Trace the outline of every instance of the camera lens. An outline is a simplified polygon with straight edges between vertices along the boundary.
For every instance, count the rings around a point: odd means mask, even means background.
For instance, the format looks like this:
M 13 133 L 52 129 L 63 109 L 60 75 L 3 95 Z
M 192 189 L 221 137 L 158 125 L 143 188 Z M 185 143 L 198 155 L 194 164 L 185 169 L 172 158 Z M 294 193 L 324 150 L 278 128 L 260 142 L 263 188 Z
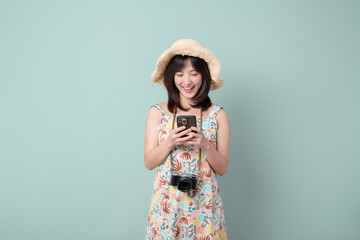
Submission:
M 185 118 L 180 118 L 180 122 L 183 124 L 187 124 L 187 119 Z
M 191 187 L 191 180 L 186 178 L 183 178 L 179 180 L 178 187 L 179 190 L 185 192 L 189 192 Z

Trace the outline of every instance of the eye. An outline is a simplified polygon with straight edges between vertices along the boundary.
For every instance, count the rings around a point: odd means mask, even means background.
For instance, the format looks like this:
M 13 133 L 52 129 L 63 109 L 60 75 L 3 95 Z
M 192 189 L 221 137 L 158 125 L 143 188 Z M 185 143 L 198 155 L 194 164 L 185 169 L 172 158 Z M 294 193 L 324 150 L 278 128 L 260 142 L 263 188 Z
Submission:
M 178 74 L 175 76 L 181 77 L 184 75 L 182 74 Z
M 193 76 L 197 76 L 199 74 L 190 74 Z

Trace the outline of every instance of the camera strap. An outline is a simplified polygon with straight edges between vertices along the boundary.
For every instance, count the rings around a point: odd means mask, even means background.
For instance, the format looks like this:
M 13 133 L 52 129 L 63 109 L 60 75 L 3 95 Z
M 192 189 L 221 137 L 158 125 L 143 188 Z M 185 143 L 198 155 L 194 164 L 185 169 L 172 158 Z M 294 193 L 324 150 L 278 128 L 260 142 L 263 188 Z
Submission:
M 201 164 L 200 165 L 201 157 L 201 148 L 199 148 L 199 160 L 197 160 L 198 170 L 198 174 L 200 174 L 200 170 Z M 174 128 L 175 118 L 176 104 L 174 106 L 173 116 L 172 129 L 173 130 Z M 202 131 L 202 108 L 200 108 L 200 131 Z M 170 165 L 170 171 L 172 170 L 173 152 L 171 149 L 170 158 L 171 158 Z

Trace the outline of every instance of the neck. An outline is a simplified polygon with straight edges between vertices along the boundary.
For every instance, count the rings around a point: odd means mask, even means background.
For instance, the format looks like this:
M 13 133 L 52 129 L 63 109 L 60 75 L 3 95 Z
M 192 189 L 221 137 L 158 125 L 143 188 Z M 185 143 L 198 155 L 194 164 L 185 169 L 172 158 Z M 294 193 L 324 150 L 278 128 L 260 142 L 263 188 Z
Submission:
M 183 96 L 181 94 L 180 96 L 180 102 L 183 107 L 188 108 L 192 108 L 192 106 L 190 104 L 194 105 L 195 103 L 195 102 L 188 98 L 181 97 Z

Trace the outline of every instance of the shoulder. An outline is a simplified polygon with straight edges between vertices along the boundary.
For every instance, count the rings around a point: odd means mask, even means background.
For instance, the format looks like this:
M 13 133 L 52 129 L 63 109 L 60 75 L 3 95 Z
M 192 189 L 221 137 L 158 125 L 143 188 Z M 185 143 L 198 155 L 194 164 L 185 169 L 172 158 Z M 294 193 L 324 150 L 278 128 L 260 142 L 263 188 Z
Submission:
M 165 102 L 161 102 L 157 104 L 160 105 L 163 109 L 167 107 L 167 102 L 169 101 L 163 101 Z
M 167 102 L 159 102 L 161 103 L 156 103 L 152 105 L 150 105 L 149 110 L 150 112 L 150 110 L 153 111 L 163 109 L 164 106 L 166 106 Z
M 148 119 L 154 121 L 159 122 L 161 117 L 161 112 L 159 108 L 159 103 L 155 104 L 154 104 L 149 107 L 148 112 Z
M 154 104 L 149 107 L 148 118 L 156 119 L 158 123 L 159 121 L 160 123 L 161 116 L 162 114 L 166 114 L 163 109 L 167 106 L 167 101 L 163 102 L 162 102 Z
M 219 107 L 218 114 L 217 112 L 216 118 L 218 119 L 228 117 L 228 115 L 226 111 L 222 106 L 217 105 L 215 106 Z
M 214 109 L 212 108 L 219 106 L 217 104 L 213 103 L 212 103 L 210 107 L 208 108 L 210 109 Z
M 224 108 L 221 106 L 215 103 L 212 103 L 211 107 L 210 108 L 216 119 L 218 119 L 218 115 L 221 114 L 225 114 L 222 112 L 225 112 Z
M 216 119 L 219 124 L 220 125 L 226 123 L 224 124 L 228 124 L 229 123 L 229 119 L 227 111 L 222 107 L 218 105 L 216 105 L 220 107 L 219 108 L 218 112 L 216 116 Z

